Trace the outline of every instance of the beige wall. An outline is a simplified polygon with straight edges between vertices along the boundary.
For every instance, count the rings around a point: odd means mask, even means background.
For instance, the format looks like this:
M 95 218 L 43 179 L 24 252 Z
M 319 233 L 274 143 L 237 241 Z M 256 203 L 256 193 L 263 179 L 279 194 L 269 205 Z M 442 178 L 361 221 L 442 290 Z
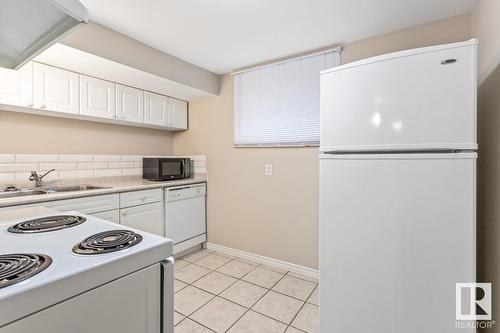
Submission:
M 478 282 L 493 282 L 493 319 L 498 320 L 500 316 L 500 144 L 500 39 L 499 35 L 500 29 L 500 0 L 480 0 L 478 5 L 472 15 L 472 35 L 479 39 L 479 66 L 478 70 L 480 83 L 478 91 L 478 132 L 479 136 L 478 183 L 477 245 L 477 252 Z M 498 323 L 493 329 L 484 332 L 500 332 L 500 327 Z
M 0 153 L 33 153 L 102 154 L 137 154 L 141 155 L 156 154 L 173 154 L 173 141 L 171 132 L 148 129 L 114 125 L 33 115 L 8 112 L 0 110 Z
M 232 143 L 233 135 L 233 87 L 232 78 L 227 75 L 222 78 L 220 96 L 191 103 L 189 117 L 190 131 L 174 135 L 174 153 L 179 154 L 206 154 L 207 158 L 209 179 L 208 214 L 209 242 L 242 250 L 313 268 L 318 268 L 318 150 L 314 148 L 234 148 Z M 357 42 L 346 44 L 343 56 L 343 62 L 348 62 L 374 55 L 415 47 L 466 40 L 470 38 L 470 17 L 466 15 Z M 274 175 L 269 177 L 264 176 L 264 166 L 267 162 L 274 165 Z

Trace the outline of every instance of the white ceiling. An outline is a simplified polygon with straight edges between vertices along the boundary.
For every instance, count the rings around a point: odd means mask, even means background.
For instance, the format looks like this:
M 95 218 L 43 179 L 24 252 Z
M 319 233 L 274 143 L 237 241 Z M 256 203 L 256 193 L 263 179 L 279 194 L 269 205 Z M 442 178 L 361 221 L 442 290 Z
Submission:
M 478 0 L 105 0 L 80 0 L 89 9 L 91 19 L 151 46 L 211 71 L 220 74 L 252 65 L 337 44 L 365 38 L 470 12 Z

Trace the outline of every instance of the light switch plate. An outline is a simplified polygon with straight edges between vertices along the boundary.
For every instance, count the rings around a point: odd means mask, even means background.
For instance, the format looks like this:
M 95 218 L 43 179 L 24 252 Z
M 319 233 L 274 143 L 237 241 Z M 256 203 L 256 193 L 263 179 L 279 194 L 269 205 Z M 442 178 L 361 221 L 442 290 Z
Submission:
M 271 164 L 266 164 L 265 167 L 265 175 L 268 176 L 272 176 L 273 172 L 273 165 Z

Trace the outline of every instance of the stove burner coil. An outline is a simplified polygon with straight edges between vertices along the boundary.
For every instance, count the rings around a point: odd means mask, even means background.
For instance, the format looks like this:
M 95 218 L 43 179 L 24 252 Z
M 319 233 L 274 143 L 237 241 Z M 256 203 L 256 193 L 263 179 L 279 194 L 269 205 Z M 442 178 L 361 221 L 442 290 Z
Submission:
M 73 227 L 83 223 L 86 221 L 86 218 L 80 216 L 62 215 L 56 216 L 49 216 L 21 222 L 12 226 L 8 228 L 8 231 L 12 233 L 38 233 L 47 232 L 65 229 Z
M 80 254 L 89 255 L 106 253 L 124 250 L 137 244 L 142 241 L 142 236 L 129 230 L 111 230 L 96 234 L 87 238 L 73 247 L 73 252 Z
M 17 283 L 27 279 L 45 270 L 52 262 L 51 257 L 41 254 L 5 254 L 0 256 L 0 289 Z

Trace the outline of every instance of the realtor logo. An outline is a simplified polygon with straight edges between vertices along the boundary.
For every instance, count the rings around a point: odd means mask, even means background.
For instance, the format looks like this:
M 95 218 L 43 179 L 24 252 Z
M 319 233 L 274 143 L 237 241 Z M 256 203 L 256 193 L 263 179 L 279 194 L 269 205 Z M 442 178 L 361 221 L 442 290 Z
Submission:
M 491 320 L 491 283 L 456 283 L 456 320 Z

